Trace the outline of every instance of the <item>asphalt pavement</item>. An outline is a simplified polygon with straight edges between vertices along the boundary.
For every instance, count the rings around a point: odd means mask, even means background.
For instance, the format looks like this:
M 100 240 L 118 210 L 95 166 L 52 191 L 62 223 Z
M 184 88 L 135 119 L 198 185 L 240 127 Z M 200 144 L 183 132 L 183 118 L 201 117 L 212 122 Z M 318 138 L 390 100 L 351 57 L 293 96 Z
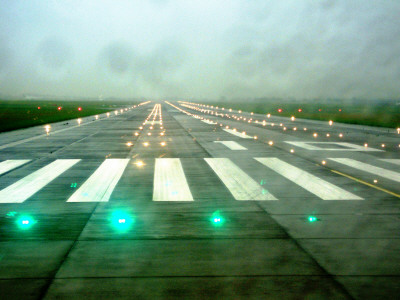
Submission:
M 162 101 L 134 105 L 106 114 L 14 131 L 0 134 L 0 299 L 380 299 L 394 299 L 400 292 L 400 134 L 394 129 L 342 124 L 255 114 L 189 103 Z

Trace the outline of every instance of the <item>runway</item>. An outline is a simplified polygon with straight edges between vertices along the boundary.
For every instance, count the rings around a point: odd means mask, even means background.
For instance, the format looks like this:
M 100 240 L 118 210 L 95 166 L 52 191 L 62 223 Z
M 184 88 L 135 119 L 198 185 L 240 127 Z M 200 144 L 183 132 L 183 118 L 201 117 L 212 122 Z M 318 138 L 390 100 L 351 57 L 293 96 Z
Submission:
M 17 299 L 80 299 L 84 298 L 193 299 L 223 298 L 234 299 L 378 299 L 400 293 L 400 239 L 400 135 L 396 130 L 262 115 L 188 103 L 163 101 L 159 103 L 149 102 L 120 109 L 111 113 L 53 124 L 47 129 L 41 126 L 0 134 L 0 292 Z

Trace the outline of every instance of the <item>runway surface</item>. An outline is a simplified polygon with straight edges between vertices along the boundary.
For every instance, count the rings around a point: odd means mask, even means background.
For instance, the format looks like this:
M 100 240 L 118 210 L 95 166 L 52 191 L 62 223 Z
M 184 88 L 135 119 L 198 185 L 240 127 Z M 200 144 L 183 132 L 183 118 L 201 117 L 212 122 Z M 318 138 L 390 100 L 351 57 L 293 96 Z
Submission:
M 400 294 L 400 136 L 396 130 L 262 115 L 188 103 L 189 102 L 147 102 L 106 114 L 52 124 L 47 130 L 42 126 L 0 134 L 0 297 L 6 299 L 158 299 L 378 299 Z

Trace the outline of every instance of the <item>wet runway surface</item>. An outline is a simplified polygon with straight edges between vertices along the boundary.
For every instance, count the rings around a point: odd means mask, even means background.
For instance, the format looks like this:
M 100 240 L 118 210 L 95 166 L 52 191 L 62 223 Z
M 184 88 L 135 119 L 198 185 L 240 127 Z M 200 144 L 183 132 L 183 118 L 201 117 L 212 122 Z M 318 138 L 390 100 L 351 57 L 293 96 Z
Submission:
M 378 299 L 400 294 L 400 166 L 400 136 L 396 130 L 253 114 L 180 102 L 151 102 L 107 114 L 52 124 L 47 133 L 43 126 L 0 134 L 0 293 L 3 299 L 206 299 L 210 298 L 245 299 Z

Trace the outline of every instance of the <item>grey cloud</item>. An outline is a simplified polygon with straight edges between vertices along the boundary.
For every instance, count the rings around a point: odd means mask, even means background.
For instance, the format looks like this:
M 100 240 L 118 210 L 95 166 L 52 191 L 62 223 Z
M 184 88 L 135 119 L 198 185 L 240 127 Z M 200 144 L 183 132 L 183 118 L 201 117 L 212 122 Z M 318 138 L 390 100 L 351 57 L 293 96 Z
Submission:
M 0 74 L 11 74 L 1 77 L 5 92 L 10 94 L 51 92 L 66 96 L 97 95 L 124 97 L 162 97 L 166 96 L 218 98 L 222 96 L 233 97 L 350 97 L 399 98 L 400 90 L 398 83 L 400 72 L 400 1 L 333 0 L 303 1 L 256 0 L 252 1 L 234 0 L 217 2 L 209 0 L 188 2 L 181 0 L 154 0 L 148 3 L 118 0 L 96 4 L 74 0 L 70 2 L 32 0 L 23 2 L 7 1 L 0 5 L 0 50 Z M 75 5 L 80 9 L 70 10 Z

